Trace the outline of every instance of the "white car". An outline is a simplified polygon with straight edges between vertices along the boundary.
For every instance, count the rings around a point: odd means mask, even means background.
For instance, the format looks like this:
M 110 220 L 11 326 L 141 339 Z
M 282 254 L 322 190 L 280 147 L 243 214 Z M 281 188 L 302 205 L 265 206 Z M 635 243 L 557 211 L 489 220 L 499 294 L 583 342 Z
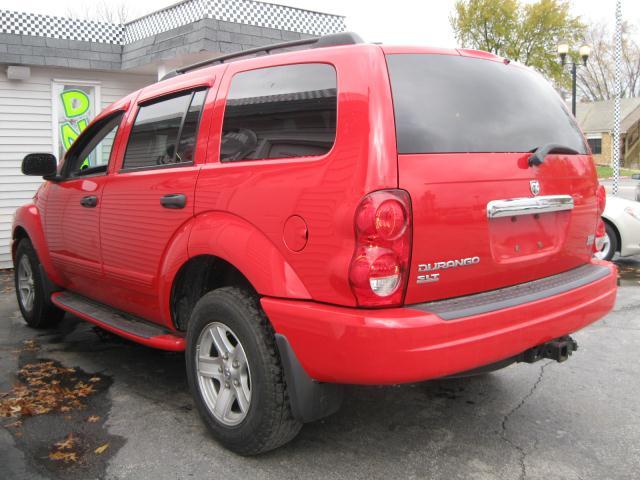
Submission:
M 602 216 L 606 229 L 606 238 L 602 250 L 594 255 L 598 258 L 610 261 L 616 252 L 621 256 L 628 256 L 640 254 L 640 202 L 634 201 L 612 196 L 607 196 L 606 207 Z

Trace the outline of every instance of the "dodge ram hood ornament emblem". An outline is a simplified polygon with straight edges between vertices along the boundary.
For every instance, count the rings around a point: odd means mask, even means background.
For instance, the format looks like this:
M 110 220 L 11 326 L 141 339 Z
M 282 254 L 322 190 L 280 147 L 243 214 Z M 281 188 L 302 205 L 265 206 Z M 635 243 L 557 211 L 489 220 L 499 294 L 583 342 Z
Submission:
M 536 180 L 531 180 L 530 183 L 530 189 L 533 196 L 537 196 L 540 192 L 540 185 L 538 181 Z

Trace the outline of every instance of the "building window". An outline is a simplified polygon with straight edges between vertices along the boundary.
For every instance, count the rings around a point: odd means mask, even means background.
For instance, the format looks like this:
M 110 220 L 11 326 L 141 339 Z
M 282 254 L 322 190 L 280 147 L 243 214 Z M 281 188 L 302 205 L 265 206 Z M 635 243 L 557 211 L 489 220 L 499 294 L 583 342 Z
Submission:
M 330 151 L 334 143 L 336 132 L 337 84 L 335 68 L 326 64 L 297 64 L 259 69 L 237 74 L 232 80 L 228 95 L 223 124 L 220 154 L 221 161 L 226 162 L 249 160 L 302 157 L 323 155 Z
M 54 136 L 57 158 L 62 159 L 72 144 L 95 116 L 100 109 L 99 104 L 99 85 L 84 82 L 53 82 L 54 108 Z
M 587 140 L 592 153 L 592 154 L 596 155 L 600 155 L 602 152 L 602 141 L 601 137 L 597 138 L 588 138 Z
M 195 147 L 197 128 L 206 91 L 190 92 L 141 106 L 137 114 L 129 139 L 122 167 L 126 169 L 162 166 L 193 162 Z

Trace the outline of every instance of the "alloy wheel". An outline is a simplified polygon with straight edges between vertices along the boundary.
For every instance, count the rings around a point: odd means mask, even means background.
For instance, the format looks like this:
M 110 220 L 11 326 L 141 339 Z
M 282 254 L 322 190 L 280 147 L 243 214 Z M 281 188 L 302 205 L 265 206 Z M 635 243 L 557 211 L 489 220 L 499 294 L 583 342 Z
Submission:
M 32 268 L 27 256 L 23 255 L 20 260 L 18 266 L 18 286 L 20 302 L 25 310 L 29 312 L 32 311 L 35 297 L 35 282 Z
M 240 424 L 245 418 L 249 410 L 251 399 L 251 373 L 244 349 L 237 336 L 228 326 L 218 322 L 212 322 L 203 329 L 198 339 L 196 350 L 196 362 L 198 385 L 206 406 L 217 420 L 227 426 L 234 426 Z
M 611 245 L 611 240 L 608 234 L 607 235 L 606 233 L 603 241 L 603 245 L 602 249 L 594 254 L 596 258 L 601 260 L 607 258 L 610 253 Z

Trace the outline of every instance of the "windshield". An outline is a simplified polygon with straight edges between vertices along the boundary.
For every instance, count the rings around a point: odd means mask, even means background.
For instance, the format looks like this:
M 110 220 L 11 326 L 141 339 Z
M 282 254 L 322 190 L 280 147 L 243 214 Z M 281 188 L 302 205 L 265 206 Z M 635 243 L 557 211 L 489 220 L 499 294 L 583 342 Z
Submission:
M 543 77 L 529 69 L 500 62 L 453 55 L 423 54 L 392 54 L 387 56 L 393 96 L 396 126 L 398 153 L 495 152 L 526 152 L 550 143 L 561 144 L 583 154 L 587 153 L 583 138 L 573 118 L 564 107 L 560 97 Z

